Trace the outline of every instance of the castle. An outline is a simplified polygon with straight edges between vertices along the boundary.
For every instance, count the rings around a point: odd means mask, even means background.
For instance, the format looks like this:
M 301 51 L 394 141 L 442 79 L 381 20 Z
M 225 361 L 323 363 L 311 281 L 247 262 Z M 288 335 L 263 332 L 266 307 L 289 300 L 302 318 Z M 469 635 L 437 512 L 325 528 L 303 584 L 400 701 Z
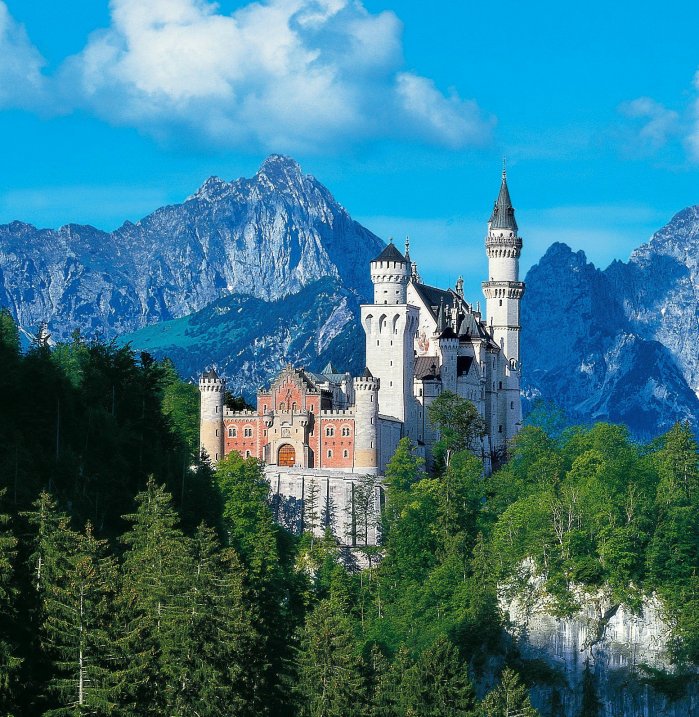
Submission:
M 508 188 L 505 170 L 489 222 L 485 244 L 488 261 L 488 280 L 483 283 L 487 321 L 464 297 L 461 277 L 453 289 L 439 289 L 422 283 L 407 243 L 404 255 L 391 242 L 370 264 L 374 303 L 361 306 L 361 319 L 366 341 L 366 371 L 356 378 L 328 364 L 320 374 L 287 365 L 269 387 L 257 393 L 257 410 L 232 412 L 224 406 L 225 381 L 210 369 L 200 380 L 201 401 L 200 448 L 215 462 L 233 451 L 262 460 L 282 521 L 299 530 L 306 526 L 309 495 L 321 503 L 335 532 L 343 543 L 356 546 L 357 487 L 365 475 L 381 476 L 401 437 L 408 436 L 429 465 L 437 436 L 428 418 L 428 406 L 443 391 L 450 391 L 473 402 L 486 424 L 486 434 L 480 449 L 485 460 L 505 447 L 521 426 L 520 375 L 520 303 L 525 287 L 519 280 L 519 261 L 522 245 Z M 374 481 L 376 511 L 382 498 L 380 481 Z M 376 541 L 376 528 L 365 533 L 364 542 Z

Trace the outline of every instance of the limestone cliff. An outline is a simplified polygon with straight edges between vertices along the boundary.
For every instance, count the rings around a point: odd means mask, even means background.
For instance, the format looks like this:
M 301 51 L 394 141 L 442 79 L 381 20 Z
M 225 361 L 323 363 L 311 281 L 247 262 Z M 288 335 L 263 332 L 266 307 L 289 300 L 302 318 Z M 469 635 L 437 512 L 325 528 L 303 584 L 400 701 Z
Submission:
M 509 624 L 508 630 L 523 659 L 548 666 L 550 673 L 547 679 L 532 690 L 532 701 L 545 717 L 577 717 L 581 708 L 586 663 L 594 678 L 593 682 L 600 704 L 600 717 L 693 717 L 699 714 L 699 675 L 666 680 L 664 690 L 657 685 L 659 676 L 677 674 L 677 667 L 672 664 L 669 653 L 671 630 L 665 618 L 661 602 L 654 596 L 646 597 L 637 613 L 612 602 L 608 591 L 589 592 L 580 588 L 573 591 L 580 609 L 570 617 L 556 617 L 552 602 L 543 591 L 541 581 L 530 580 L 526 590 L 502 590 L 501 606 Z M 674 685 L 676 693 L 668 689 L 668 682 Z

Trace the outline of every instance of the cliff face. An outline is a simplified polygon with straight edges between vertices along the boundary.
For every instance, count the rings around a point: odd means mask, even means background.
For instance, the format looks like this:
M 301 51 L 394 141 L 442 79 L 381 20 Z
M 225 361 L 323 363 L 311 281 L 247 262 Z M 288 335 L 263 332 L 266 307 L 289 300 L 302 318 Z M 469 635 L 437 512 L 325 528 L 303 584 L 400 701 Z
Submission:
M 664 692 L 654 682 L 655 671 L 672 674 L 676 669 L 669 657 L 670 628 L 663 616 L 662 604 L 654 597 L 645 598 L 637 615 L 622 606 L 613 604 L 605 590 L 593 594 L 577 589 L 576 597 L 581 609 L 571 617 L 561 618 L 554 617 L 552 606 L 535 580 L 526 595 L 501 594 L 501 606 L 510 623 L 509 631 L 523 658 L 546 666 L 550 672 L 545 685 L 541 684 L 532 691 L 532 701 L 545 717 L 577 717 L 582 709 L 586 668 L 590 671 L 595 694 L 600 704 L 599 717 L 691 717 L 699 715 L 699 675 L 681 681 L 681 687 L 676 693 Z
M 275 154 L 267 159 L 253 178 L 228 182 L 213 177 L 182 204 L 163 207 L 135 224 L 128 222 L 111 234 L 88 226 L 69 225 L 58 229 L 39 229 L 17 221 L 0 227 L 0 305 L 9 307 L 20 326 L 32 332 L 42 320 L 48 320 L 55 339 L 67 338 L 76 327 L 88 336 L 98 332 L 109 338 L 161 321 L 181 317 L 199 310 L 224 295 L 242 294 L 270 301 L 287 296 L 324 277 L 332 277 L 362 298 L 370 295 L 368 264 L 383 248 L 383 241 L 351 219 L 323 185 L 302 172 L 297 162 Z
M 699 207 L 691 207 L 679 213 L 645 245 L 634 252 L 628 263 L 615 262 L 603 272 L 588 263 L 583 252 L 574 253 L 564 244 L 554 244 L 526 276 L 527 289 L 522 307 L 523 396 L 528 405 L 541 398 L 561 406 L 573 421 L 588 422 L 599 420 L 626 423 L 636 437 L 647 440 L 667 430 L 675 421 L 688 421 L 699 429 L 699 355 L 695 349 L 699 321 Z

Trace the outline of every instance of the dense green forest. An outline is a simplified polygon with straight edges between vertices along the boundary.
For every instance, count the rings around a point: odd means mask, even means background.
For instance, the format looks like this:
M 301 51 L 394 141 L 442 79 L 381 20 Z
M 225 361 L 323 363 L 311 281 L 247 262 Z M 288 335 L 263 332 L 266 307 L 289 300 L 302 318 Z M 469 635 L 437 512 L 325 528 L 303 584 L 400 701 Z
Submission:
M 357 569 L 333 536 L 292 535 L 274 523 L 260 463 L 233 454 L 213 469 L 197 460 L 198 389 L 180 381 L 171 365 L 118 346 L 79 338 L 51 349 L 40 345 L 22 355 L 14 322 L 4 311 L 0 323 L 0 715 L 137 715 L 353 717 L 535 716 L 526 687 L 554 677 L 523 659 L 505 635 L 496 586 L 517 586 L 528 570 L 542 576 L 561 616 L 576 610 L 576 586 L 606 587 L 617 601 L 638 610 L 643 595 L 659 594 L 674 632 L 673 654 L 680 673 L 699 663 L 699 468 L 696 442 L 688 426 L 678 425 L 651 445 L 634 444 L 621 426 L 603 425 L 558 431 L 549 413 L 535 415 L 511 448 L 509 460 L 487 479 L 480 462 L 465 449 L 480 428 L 472 407 L 447 394 L 432 414 L 442 433 L 437 470 L 428 475 L 407 439 L 402 440 L 388 470 L 382 548 L 364 548 L 366 568 Z M 586 717 L 597 713 L 592 680 L 584 702 Z

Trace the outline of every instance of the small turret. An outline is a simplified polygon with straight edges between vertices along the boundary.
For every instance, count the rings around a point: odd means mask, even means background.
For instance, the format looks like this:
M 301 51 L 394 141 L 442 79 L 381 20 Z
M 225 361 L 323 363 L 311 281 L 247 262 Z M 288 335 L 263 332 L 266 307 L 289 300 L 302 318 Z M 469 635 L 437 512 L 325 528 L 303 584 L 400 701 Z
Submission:
M 379 379 L 374 377 L 367 367 L 362 376 L 354 377 L 355 407 L 355 471 L 370 473 L 378 473 L 378 444 L 377 439 Z
M 224 458 L 224 433 L 223 418 L 225 399 L 225 379 L 220 378 L 213 368 L 203 374 L 199 382 L 199 387 L 201 399 L 200 416 L 200 450 L 205 453 L 209 460 L 215 463 Z
M 379 255 L 371 263 L 371 279 L 374 286 L 374 304 L 381 304 L 398 305 L 407 303 L 407 286 L 411 272 L 411 266 L 408 260 L 400 252 L 391 241 Z

